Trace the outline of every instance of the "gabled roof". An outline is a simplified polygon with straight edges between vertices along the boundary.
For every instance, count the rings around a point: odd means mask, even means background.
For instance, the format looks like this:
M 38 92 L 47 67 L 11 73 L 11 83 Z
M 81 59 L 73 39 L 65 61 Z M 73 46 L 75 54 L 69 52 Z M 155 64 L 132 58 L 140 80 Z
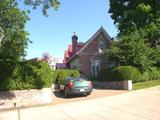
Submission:
M 67 63 L 78 55 L 82 52 L 84 51 L 82 50 L 85 50 L 88 46 L 94 39 L 95 38 L 102 32 L 107 38 L 107 39 L 111 41 L 111 37 L 109 35 L 103 27 L 102 25 L 99 30 L 88 40 L 85 44 L 77 53 L 67 60 Z

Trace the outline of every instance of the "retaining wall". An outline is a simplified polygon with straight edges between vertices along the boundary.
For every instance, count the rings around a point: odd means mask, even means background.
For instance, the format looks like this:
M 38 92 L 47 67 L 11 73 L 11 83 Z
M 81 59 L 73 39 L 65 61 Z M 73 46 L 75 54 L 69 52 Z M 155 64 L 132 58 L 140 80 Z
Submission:
M 35 89 L 29 90 L 20 90 L 5 92 L 0 92 L 0 109 L 5 109 L 19 107 L 25 107 L 39 105 L 47 104 L 52 103 L 53 99 L 53 94 L 51 88 L 44 88 L 40 90 Z
M 132 90 L 132 81 L 131 80 L 128 80 L 124 81 L 94 81 L 93 84 L 95 88 L 104 89 L 115 89 L 128 90 Z

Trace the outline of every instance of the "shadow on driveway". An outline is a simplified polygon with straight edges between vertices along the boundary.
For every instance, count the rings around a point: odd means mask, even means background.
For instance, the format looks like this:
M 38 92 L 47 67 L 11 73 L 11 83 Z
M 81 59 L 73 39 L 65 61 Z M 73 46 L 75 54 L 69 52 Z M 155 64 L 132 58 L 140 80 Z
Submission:
M 129 92 L 126 90 L 119 90 L 103 89 L 96 89 L 94 88 L 91 94 L 86 96 L 82 95 L 71 96 L 67 98 L 65 98 L 64 94 L 58 90 L 57 89 L 53 90 L 53 104 L 66 103 L 70 102 L 74 102 L 83 100 L 94 99 L 96 98 L 109 96 L 119 94 Z

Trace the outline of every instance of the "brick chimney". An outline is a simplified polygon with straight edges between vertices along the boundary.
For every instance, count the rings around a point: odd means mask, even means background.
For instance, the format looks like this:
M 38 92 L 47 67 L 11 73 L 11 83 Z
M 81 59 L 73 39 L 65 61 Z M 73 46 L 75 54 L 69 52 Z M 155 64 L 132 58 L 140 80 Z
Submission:
M 77 47 L 78 37 L 79 36 L 75 35 L 75 31 L 72 37 L 72 55 L 76 54 L 77 50 L 76 49 Z

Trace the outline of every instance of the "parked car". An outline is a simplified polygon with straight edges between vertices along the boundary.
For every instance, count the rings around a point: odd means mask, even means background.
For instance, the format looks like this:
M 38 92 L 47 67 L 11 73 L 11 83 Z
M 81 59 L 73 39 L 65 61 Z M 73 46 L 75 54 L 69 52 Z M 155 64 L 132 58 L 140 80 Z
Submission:
M 92 82 L 85 78 L 81 76 L 79 77 L 77 77 L 73 78 L 75 77 L 70 77 L 66 78 L 65 83 L 64 81 L 64 85 L 60 85 L 60 90 L 63 91 L 65 97 L 67 97 L 73 95 L 90 95 L 92 91 L 93 87 L 92 86 Z

